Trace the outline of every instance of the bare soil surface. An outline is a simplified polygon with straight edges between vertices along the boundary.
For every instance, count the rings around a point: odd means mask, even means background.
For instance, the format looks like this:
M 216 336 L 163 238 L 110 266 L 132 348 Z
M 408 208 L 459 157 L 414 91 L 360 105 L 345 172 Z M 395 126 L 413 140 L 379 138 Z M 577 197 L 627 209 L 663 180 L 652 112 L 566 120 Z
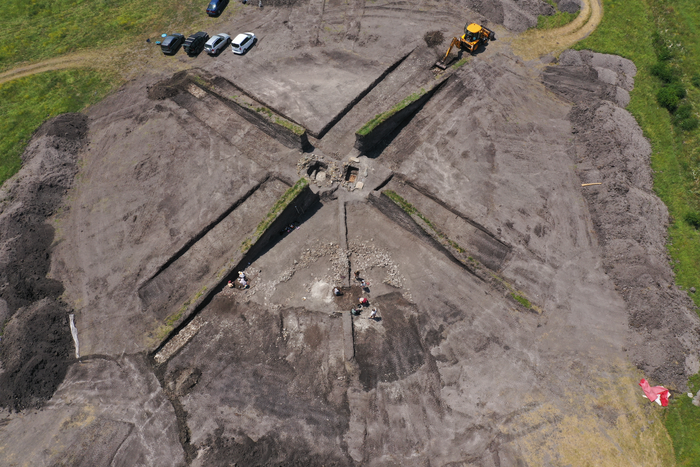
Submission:
M 161 57 L 156 47 L 141 49 L 145 62 L 167 60 L 207 77 L 219 77 L 309 131 L 313 147 L 307 153 L 291 150 L 209 94 L 190 89 L 184 73 L 147 72 L 83 114 L 64 115 L 44 124 L 28 146 L 21 172 L 2 187 L 0 220 L 3 334 L 0 343 L 0 454 L 7 465 L 335 465 L 339 466 L 512 465 L 667 465 L 673 454 L 656 405 L 643 398 L 636 383 L 642 375 L 681 396 L 688 376 L 698 371 L 698 319 L 688 297 L 674 286 L 665 248 L 667 212 L 651 190 L 650 147 L 626 110 L 636 68 L 623 58 L 568 50 L 554 67 L 523 61 L 511 50 L 510 39 L 550 6 L 544 2 L 310 2 L 240 6 L 240 14 L 213 20 L 222 32 L 254 31 L 260 40 L 245 56 Z M 464 23 L 488 19 L 499 37 L 455 72 L 429 100 L 367 155 L 352 149 L 354 134 L 366 121 L 436 79 L 432 63 L 443 54 L 447 39 L 463 31 Z M 300 176 L 309 176 L 321 199 L 241 265 L 250 286 L 206 290 L 219 276 L 282 192 Z M 408 215 L 379 191 L 394 190 L 421 213 Z M 74 313 L 81 358 L 76 361 L 67 314 Z M 202 295 L 208 297 L 191 317 L 181 311 Z M 183 329 L 164 341 L 178 323 Z M 155 356 L 145 352 L 165 343 Z

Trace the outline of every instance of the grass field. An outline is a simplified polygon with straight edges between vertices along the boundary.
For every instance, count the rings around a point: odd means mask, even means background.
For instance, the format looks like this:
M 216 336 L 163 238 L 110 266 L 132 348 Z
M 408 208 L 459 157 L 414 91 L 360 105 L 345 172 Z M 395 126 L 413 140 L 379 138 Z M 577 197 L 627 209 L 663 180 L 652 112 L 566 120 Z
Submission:
M 118 82 L 117 76 L 107 75 L 91 70 L 70 70 L 49 72 L 9 82 L 0 86 L 0 131 L 3 136 L 0 142 L 0 182 L 3 182 L 19 170 L 21 164 L 20 155 L 33 132 L 47 119 L 66 112 L 80 111 L 86 106 L 98 101 Z
M 672 113 L 660 105 L 659 94 L 662 88 L 677 85 L 686 89 L 686 96 L 679 106 L 684 104 L 691 118 L 696 117 L 700 106 L 700 89 L 693 83 L 700 72 L 700 9 L 694 0 L 604 0 L 605 15 L 599 27 L 590 37 L 578 44 L 577 48 L 621 55 L 634 61 L 638 70 L 628 110 L 634 115 L 652 146 L 653 151 L 651 164 L 654 171 L 654 189 L 668 207 L 671 218 L 668 247 L 679 286 L 689 289 L 694 286 L 700 290 L 700 233 L 697 225 L 693 225 L 693 215 L 700 212 L 700 129 L 685 130 L 679 123 L 679 111 Z M 700 408 L 693 406 L 687 396 L 681 395 L 673 399 L 665 420 L 667 429 L 672 438 L 678 464 L 684 466 L 700 466 Z M 691 381 L 691 388 L 697 391 L 700 387 L 700 381 L 696 375 Z M 700 306 L 700 293 L 690 294 L 696 304 Z M 660 67 L 669 71 L 668 77 L 658 72 Z
M 0 72 L 20 62 L 32 62 L 87 48 L 103 47 L 121 42 L 130 42 L 156 36 L 172 27 L 188 24 L 203 16 L 206 3 L 194 1 L 172 2 L 166 5 L 144 0 L 3 0 L 0 4 L 0 35 L 3 39 L 0 45 Z
M 166 8 L 145 0 L 53 0 L 49 1 L 31 0 L 4 0 L 0 5 L 0 34 L 3 40 L 0 44 L 0 72 L 21 64 L 38 61 L 85 49 L 97 49 L 116 46 L 125 49 L 150 37 L 155 38 L 161 33 L 188 24 L 188 30 L 207 18 L 204 12 L 206 2 L 191 0 L 177 2 Z M 47 72 L 16 80 L 0 85 L 0 127 L 3 136 L 0 142 L 0 184 L 16 173 L 21 165 L 20 155 L 33 132 L 47 119 L 62 113 L 81 110 L 98 100 L 121 83 L 116 70 L 73 70 Z

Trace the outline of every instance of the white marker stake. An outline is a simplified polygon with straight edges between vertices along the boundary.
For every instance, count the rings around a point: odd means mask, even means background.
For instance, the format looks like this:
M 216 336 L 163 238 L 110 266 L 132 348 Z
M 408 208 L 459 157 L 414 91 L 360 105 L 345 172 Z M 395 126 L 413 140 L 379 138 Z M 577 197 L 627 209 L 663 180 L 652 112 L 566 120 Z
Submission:
M 76 353 L 76 358 L 79 359 L 80 357 L 79 349 L 79 345 L 77 329 L 75 325 L 74 317 L 73 313 L 69 314 L 69 320 L 71 332 L 74 341 Z

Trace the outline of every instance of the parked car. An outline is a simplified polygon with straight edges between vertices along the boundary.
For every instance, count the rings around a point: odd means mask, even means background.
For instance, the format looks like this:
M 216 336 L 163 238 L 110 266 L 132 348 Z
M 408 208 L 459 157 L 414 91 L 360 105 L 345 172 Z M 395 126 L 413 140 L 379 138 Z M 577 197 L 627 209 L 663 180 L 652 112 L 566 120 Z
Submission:
M 177 33 L 166 36 L 161 43 L 161 49 L 164 54 L 168 55 L 172 55 L 176 53 L 185 40 L 184 34 Z
M 183 46 L 183 47 L 187 54 L 191 56 L 199 54 L 202 50 L 204 48 L 205 44 L 209 38 L 209 36 L 206 32 L 200 31 L 194 34 L 193 34 L 187 38 Z
M 227 34 L 221 33 L 211 37 L 207 43 L 205 44 L 204 49 L 209 55 L 215 55 L 219 53 L 231 42 L 231 37 Z
M 248 32 L 237 35 L 231 43 L 233 54 L 244 54 L 254 43 L 256 39 L 255 34 Z
M 211 0 L 208 6 L 206 11 L 209 16 L 219 16 L 227 5 L 229 0 Z

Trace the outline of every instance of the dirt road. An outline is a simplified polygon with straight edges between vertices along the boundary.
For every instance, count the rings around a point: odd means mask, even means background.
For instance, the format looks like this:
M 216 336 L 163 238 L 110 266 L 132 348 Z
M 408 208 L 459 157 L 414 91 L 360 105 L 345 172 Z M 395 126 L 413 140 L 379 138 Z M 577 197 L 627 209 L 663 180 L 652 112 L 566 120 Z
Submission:
M 577 18 L 572 22 L 560 28 L 542 31 L 534 29 L 524 32 L 512 40 L 512 51 L 526 60 L 531 60 L 551 54 L 556 55 L 569 48 L 592 33 L 601 22 L 603 15 L 603 9 L 600 0 L 582 0 L 583 6 Z

